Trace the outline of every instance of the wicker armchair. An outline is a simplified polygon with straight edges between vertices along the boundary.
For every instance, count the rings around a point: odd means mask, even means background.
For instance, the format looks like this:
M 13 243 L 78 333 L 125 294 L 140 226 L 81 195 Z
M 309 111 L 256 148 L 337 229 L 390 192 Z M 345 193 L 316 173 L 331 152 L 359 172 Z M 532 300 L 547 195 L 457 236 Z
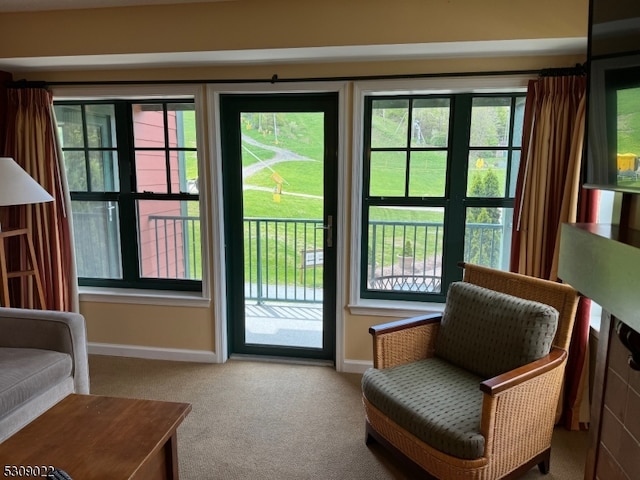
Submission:
M 547 354 L 538 359 L 496 375 L 491 378 L 473 374 L 465 388 L 475 397 L 477 411 L 471 434 L 466 430 L 464 435 L 475 435 L 479 450 L 468 455 L 453 455 L 436 442 L 423 440 L 432 424 L 422 425 L 423 431 L 416 431 L 416 421 L 405 413 L 396 416 L 394 398 L 392 407 L 366 389 L 370 378 L 434 361 L 444 364 L 437 349 L 439 330 L 444 337 L 446 321 L 441 323 L 449 308 L 449 297 L 445 313 L 412 318 L 369 328 L 373 337 L 374 365 L 363 377 L 363 400 L 365 408 L 367 442 L 375 440 L 393 452 L 409 459 L 430 477 L 441 479 L 475 479 L 492 480 L 506 478 L 516 478 L 537 465 L 542 473 L 548 473 L 551 441 L 579 294 L 568 285 L 469 264 L 460 264 L 465 268 L 462 286 L 469 289 L 468 283 L 499 293 L 497 295 L 518 297 L 528 304 L 538 303 L 550 306 L 557 322 L 548 337 Z M 416 382 L 431 383 L 424 375 L 424 370 L 404 380 L 412 389 Z M 414 391 L 398 402 L 406 410 L 416 403 Z M 444 410 L 453 410 L 458 403 L 453 394 L 447 391 Z M 382 382 L 382 393 L 393 381 L 385 378 Z M 494 345 L 484 345 L 487 354 L 498 349 Z M 455 382 L 444 379 L 444 388 Z M 467 332 L 476 337 L 479 329 Z M 419 408 L 431 408 L 428 403 Z

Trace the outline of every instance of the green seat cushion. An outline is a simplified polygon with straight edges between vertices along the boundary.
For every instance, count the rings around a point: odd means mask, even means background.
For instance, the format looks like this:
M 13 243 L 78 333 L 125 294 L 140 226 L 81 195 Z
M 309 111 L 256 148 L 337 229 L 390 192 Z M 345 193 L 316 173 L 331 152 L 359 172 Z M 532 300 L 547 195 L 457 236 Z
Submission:
M 479 389 L 480 377 L 438 358 L 430 358 L 408 364 L 386 369 L 369 369 L 363 374 L 362 385 L 363 392 L 368 401 L 400 426 L 437 450 L 462 459 L 475 459 L 483 456 L 486 441 L 480 432 L 480 424 L 482 405 L 482 393 Z
M 465 282 L 455 282 L 450 285 L 447 296 L 446 304 L 435 347 L 436 355 L 450 362 L 485 378 L 490 378 L 541 358 L 549 353 L 557 327 L 558 311 L 551 306 L 498 292 Z

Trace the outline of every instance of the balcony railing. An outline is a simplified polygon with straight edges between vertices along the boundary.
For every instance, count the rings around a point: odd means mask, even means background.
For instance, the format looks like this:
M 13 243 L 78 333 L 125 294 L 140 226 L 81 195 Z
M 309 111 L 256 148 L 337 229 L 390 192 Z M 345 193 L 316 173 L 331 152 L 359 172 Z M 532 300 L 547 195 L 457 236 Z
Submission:
M 301 219 L 244 218 L 245 281 L 245 298 L 255 300 L 259 303 L 271 300 L 276 301 L 322 303 L 323 267 L 323 233 L 321 220 Z
M 244 263 L 245 297 L 259 303 L 274 301 L 320 303 L 323 298 L 323 234 L 321 219 L 244 218 Z M 368 266 L 367 276 L 368 288 L 381 291 L 441 292 L 441 266 L 444 230 L 442 223 L 387 221 L 370 221 L 369 228 Z M 148 241 L 155 253 L 143 261 L 149 263 L 143 270 L 153 270 L 158 278 L 202 279 L 202 268 L 199 218 L 194 216 L 149 216 Z M 500 268 L 504 261 L 503 243 L 507 237 L 504 225 L 497 224 L 470 224 L 466 226 L 464 261 Z M 76 245 L 82 251 L 91 251 L 90 245 Z
M 200 220 L 198 216 L 149 215 L 150 228 L 152 240 L 146 248 L 148 260 L 143 259 L 142 271 L 144 275 L 152 277 L 201 280 L 202 274 L 200 231 Z

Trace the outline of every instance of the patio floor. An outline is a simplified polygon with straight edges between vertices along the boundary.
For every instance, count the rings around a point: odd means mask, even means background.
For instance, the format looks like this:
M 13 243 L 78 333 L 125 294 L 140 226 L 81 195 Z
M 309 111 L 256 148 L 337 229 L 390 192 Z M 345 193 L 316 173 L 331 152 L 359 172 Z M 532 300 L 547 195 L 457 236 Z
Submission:
M 292 346 L 312 348 L 321 348 L 323 331 L 322 320 L 322 303 L 283 303 L 253 304 L 247 301 L 245 309 L 245 339 L 246 343 L 265 345 Z

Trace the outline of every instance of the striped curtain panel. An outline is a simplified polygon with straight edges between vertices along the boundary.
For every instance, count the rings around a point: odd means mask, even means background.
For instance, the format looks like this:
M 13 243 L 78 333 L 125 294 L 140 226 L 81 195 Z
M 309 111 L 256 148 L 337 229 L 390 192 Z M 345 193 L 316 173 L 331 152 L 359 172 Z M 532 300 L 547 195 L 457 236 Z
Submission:
M 69 197 L 65 182 L 61 151 L 58 145 L 51 93 L 43 88 L 9 88 L 8 93 L 7 131 L 4 155 L 12 158 L 53 196 L 54 201 L 49 203 L 8 207 L 9 212 L 6 216 L 4 225 L 15 228 L 29 227 L 32 233 L 36 257 L 43 285 L 46 309 L 62 311 L 78 311 L 77 283 L 70 225 Z M 11 294 L 12 306 L 27 308 L 41 307 L 35 297 L 34 286 L 24 279 L 19 289 L 14 289 Z M 12 252 L 21 252 L 11 255 L 12 271 L 27 263 L 24 249 L 14 244 Z
M 586 77 L 581 75 L 544 76 L 529 82 L 526 102 L 523 134 L 522 163 L 520 168 L 516 190 L 510 271 L 546 279 L 558 281 L 559 238 L 562 223 L 595 222 L 597 213 L 597 191 L 581 189 L 581 175 L 586 109 Z M 558 416 L 568 429 L 580 428 L 580 411 L 588 358 L 588 343 L 590 304 L 588 299 L 582 298 L 577 313 L 568 359 L 564 389 Z

